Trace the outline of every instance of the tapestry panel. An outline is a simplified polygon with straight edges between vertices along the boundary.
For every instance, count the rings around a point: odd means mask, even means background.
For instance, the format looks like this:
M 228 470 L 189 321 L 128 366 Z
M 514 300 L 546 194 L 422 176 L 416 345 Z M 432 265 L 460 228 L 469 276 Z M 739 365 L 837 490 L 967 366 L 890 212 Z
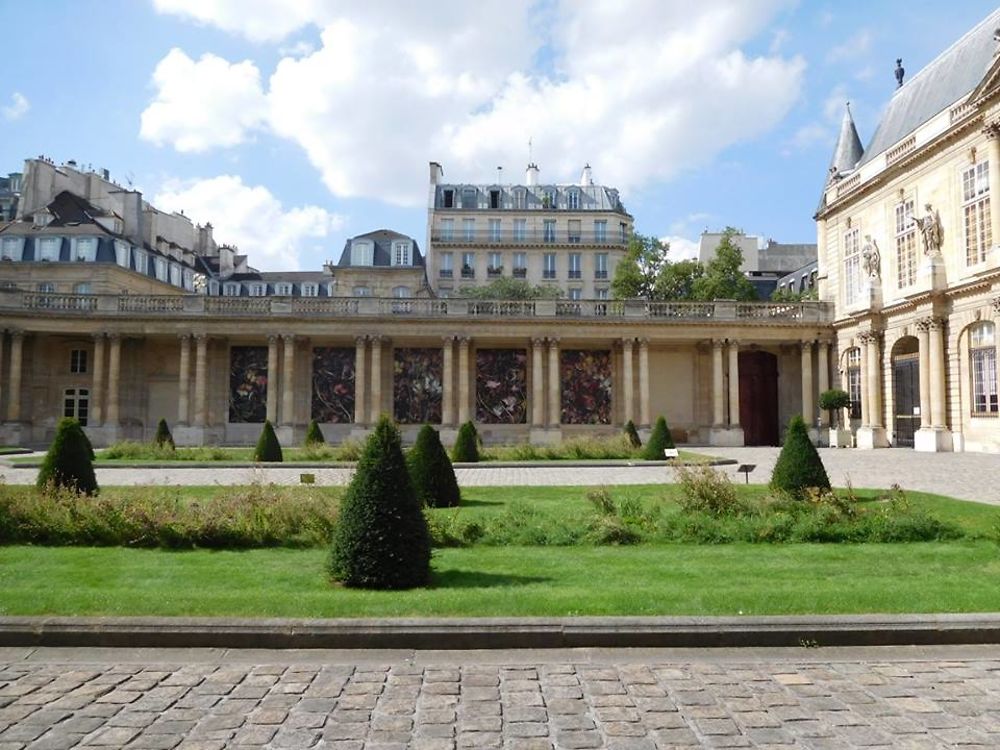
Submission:
M 353 423 L 355 411 L 355 364 L 356 348 L 316 347 L 313 351 L 312 374 L 311 418 L 320 423 Z
M 393 405 L 393 415 L 396 422 L 403 424 L 421 424 L 425 423 L 440 424 L 442 417 L 443 389 L 443 351 L 439 348 L 402 348 L 394 350 Z
M 561 352 L 560 371 L 561 393 L 561 424 L 610 424 L 612 416 L 612 365 L 611 352 L 606 350 L 565 350 Z
M 492 424 L 526 424 L 527 366 L 527 350 L 513 349 L 477 349 L 476 354 L 476 420 L 481 423 Z
M 268 381 L 268 347 L 246 346 L 233 346 L 230 351 L 229 423 L 264 423 L 266 416 L 266 404 Z

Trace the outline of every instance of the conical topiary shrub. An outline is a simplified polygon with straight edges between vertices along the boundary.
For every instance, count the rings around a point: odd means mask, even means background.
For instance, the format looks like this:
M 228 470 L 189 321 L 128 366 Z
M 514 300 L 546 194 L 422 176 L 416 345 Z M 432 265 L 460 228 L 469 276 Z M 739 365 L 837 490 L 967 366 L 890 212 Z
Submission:
M 79 422 L 70 418 L 64 418 L 58 424 L 55 435 L 39 471 L 36 485 L 43 490 L 51 486 L 69 489 L 82 494 L 91 495 L 98 493 L 98 486 L 93 467 L 93 449 Z
M 349 587 L 377 589 L 406 589 L 426 585 L 430 576 L 431 541 L 425 518 L 412 487 L 401 448 L 398 430 L 384 415 L 377 423 L 366 444 L 358 463 L 356 472 L 343 498 L 333 536 L 329 569 L 332 577 Z
M 176 447 L 170 430 L 165 419 L 161 418 L 158 423 L 154 441 L 158 447 L 172 450 Z
M 472 421 L 466 421 L 459 429 L 452 452 L 452 457 L 455 462 L 477 462 L 480 460 L 479 451 L 479 440 L 477 431 Z
M 428 507 L 457 507 L 460 503 L 460 492 L 452 464 L 440 440 L 439 432 L 430 425 L 424 425 L 421 429 L 414 445 L 407 456 L 407 466 L 417 500 Z
M 269 420 L 266 420 L 255 448 L 253 460 L 259 462 L 283 462 L 283 452 L 279 441 Z
M 642 457 L 647 460 L 664 460 L 664 450 L 668 448 L 674 448 L 675 445 L 669 431 L 665 418 L 661 415 L 655 422 L 654 427 L 642 453 Z
M 771 489 L 788 493 L 801 498 L 807 488 L 830 489 L 830 482 L 824 466 L 815 447 L 809 438 L 806 426 L 801 416 L 794 416 L 786 429 L 784 443 L 773 471 L 769 485 Z
M 313 446 L 322 445 L 325 443 L 325 439 L 319 426 L 316 420 L 312 420 L 309 424 L 304 441 L 305 446 Z
M 642 446 L 642 442 L 634 423 L 632 420 L 628 420 L 624 426 L 624 432 L 630 443 L 633 448 L 638 448 Z

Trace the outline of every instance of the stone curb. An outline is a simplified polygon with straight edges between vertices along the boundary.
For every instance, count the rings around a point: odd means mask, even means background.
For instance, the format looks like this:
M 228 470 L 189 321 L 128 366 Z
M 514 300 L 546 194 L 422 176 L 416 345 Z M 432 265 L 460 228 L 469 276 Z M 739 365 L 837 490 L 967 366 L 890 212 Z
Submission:
M 185 461 L 114 464 L 102 463 L 98 461 L 94 463 L 94 468 L 99 470 L 172 469 L 219 469 L 223 468 L 254 469 L 354 469 L 357 462 L 325 462 L 321 463 L 297 462 L 264 463 L 219 461 L 207 462 Z M 719 459 L 697 464 L 678 463 L 673 461 L 619 460 L 566 461 L 542 461 L 508 462 L 494 461 L 474 463 L 457 462 L 453 464 L 454 468 L 471 469 L 542 468 L 662 467 L 700 465 L 717 466 L 738 464 L 738 460 L 728 459 Z M 36 461 L 4 464 L 14 469 L 25 469 L 40 468 L 42 464 L 41 460 Z
M 339 619 L 129 618 L 0 617 L 0 647 L 254 648 L 267 649 L 418 649 L 427 650 L 532 649 L 606 647 L 708 648 L 725 647 L 782 647 L 1000 644 L 1000 613 L 952 615 L 861 615 L 770 617 L 632 617 L 412 619 Z

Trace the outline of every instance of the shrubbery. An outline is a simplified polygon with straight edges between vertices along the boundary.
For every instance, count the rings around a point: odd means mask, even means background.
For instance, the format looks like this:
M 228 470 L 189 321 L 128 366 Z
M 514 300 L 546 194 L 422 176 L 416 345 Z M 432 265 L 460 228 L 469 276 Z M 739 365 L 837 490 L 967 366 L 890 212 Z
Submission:
M 312 420 L 309 424 L 304 439 L 304 446 L 309 447 L 313 447 L 323 445 L 325 444 L 325 439 L 319 426 L 316 420 Z
M 480 461 L 479 444 L 479 437 L 473 421 L 468 421 L 460 426 L 452 452 L 452 457 L 455 462 L 473 463 Z
M 253 460 L 257 462 L 283 462 L 283 455 L 280 443 L 269 420 L 266 420 L 254 451 Z
M 670 448 L 675 448 L 674 442 L 670 434 L 665 418 L 661 416 L 657 418 L 651 434 L 643 450 L 642 457 L 647 460 L 664 460 L 664 450 Z
M 176 447 L 170 430 L 165 419 L 161 418 L 158 422 L 154 440 L 155 445 L 162 449 L 173 451 Z
M 634 457 L 635 452 L 626 436 L 623 434 L 605 438 L 595 437 L 579 437 L 567 439 L 558 443 L 538 445 L 527 443 L 491 446 L 483 450 L 479 460 L 490 461 L 570 460 L 621 459 Z
M 441 442 L 438 432 L 430 425 L 424 425 L 421 429 L 414 445 L 407 455 L 406 460 L 414 491 L 419 502 L 429 507 L 454 507 L 460 504 L 460 492 L 452 464 Z
M 828 491 L 831 486 L 828 476 L 816 449 L 809 438 L 805 424 L 801 416 L 794 416 L 790 422 L 786 431 L 784 443 L 773 471 L 769 485 L 772 490 L 788 493 L 794 497 L 802 498 L 810 487 Z
M 623 432 L 629 441 L 631 447 L 636 448 L 642 447 L 642 442 L 635 425 L 632 419 L 628 420 L 624 426 Z
M 37 477 L 37 486 L 43 490 L 53 487 L 67 489 L 73 492 L 88 495 L 96 494 L 99 490 L 93 467 L 94 451 L 78 420 L 64 417 L 58 424 L 54 438 L 44 459 Z
M 409 478 L 398 431 L 389 419 L 383 415 L 369 437 L 353 478 L 344 497 L 333 537 L 329 568 L 332 577 L 350 587 L 381 589 L 404 589 L 427 585 L 430 575 L 431 541 L 427 525 Z

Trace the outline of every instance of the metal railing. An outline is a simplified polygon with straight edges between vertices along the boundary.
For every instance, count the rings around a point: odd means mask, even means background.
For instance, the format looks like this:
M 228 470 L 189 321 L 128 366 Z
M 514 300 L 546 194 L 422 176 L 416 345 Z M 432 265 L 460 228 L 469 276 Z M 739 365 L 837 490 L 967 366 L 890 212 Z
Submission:
M 442 245 L 485 246 L 537 246 L 580 245 L 610 247 L 624 247 L 628 240 L 611 232 L 603 233 L 579 230 L 570 230 L 564 226 L 551 228 L 526 228 L 522 231 L 507 227 L 500 230 L 481 230 L 465 231 L 459 226 L 452 233 L 438 228 L 432 231 L 431 238 L 433 242 Z

